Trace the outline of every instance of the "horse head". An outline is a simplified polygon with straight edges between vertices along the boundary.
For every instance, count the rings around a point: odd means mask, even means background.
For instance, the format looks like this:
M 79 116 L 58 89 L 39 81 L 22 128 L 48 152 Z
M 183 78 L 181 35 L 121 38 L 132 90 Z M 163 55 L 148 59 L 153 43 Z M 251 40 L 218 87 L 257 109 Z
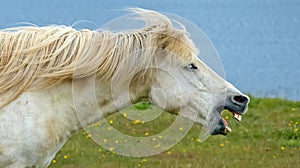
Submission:
M 139 60 L 141 67 L 143 73 L 137 73 L 142 75 L 138 75 L 134 80 L 132 88 L 133 92 L 141 97 L 148 97 L 152 103 L 158 106 L 168 112 L 174 114 L 181 116 L 198 124 L 206 126 L 210 134 L 214 135 L 219 134 L 225 135 L 232 130 L 228 125 L 225 119 L 221 117 L 222 111 L 226 109 L 231 112 L 238 121 L 241 121 L 242 117 L 246 112 L 248 108 L 248 104 L 250 100 L 248 96 L 242 93 L 235 87 L 217 74 L 199 58 L 199 51 L 184 29 L 178 29 L 173 27 L 167 17 L 161 14 L 151 11 L 136 11 L 145 18 L 151 19 L 153 25 L 146 28 L 142 31 L 138 32 L 143 39 L 140 46 L 150 46 L 149 49 L 145 49 L 139 54 L 141 58 L 146 57 L 148 61 Z M 155 24 L 155 19 L 158 22 Z

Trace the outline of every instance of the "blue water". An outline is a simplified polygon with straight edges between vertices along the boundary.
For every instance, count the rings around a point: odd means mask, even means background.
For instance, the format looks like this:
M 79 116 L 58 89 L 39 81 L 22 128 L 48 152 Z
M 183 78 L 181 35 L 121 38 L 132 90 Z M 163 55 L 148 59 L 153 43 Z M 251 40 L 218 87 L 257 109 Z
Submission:
M 184 1 L 180 0 L 148 1 L 132 0 L 128 1 L 124 0 L 120 1 L 108 0 L 91 0 L 87 1 L 77 0 L 51 0 L 47 1 L 43 0 L 2 0 L 0 3 L 0 28 L 10 27 L 19 22 L 29 22 L 40 26 L 52 24 L 58 24 L 71 25 L 77 21 L 82 20 L 89 20 L 97 25 L 89 24 L 90 28 L 94 29 L 113 19 L 126 13 L 126 12 L 119 10 L 125 7 L 134 6 L 172 13 L 179 15 L 193 22 L 205 32 L 217 49 L 223 62 L 227 79 L 241 90 L 252 95 L 262 97 L 279 97 L 292 100 L 300 100 L 300 0 L 242 0 L 194 0 Z

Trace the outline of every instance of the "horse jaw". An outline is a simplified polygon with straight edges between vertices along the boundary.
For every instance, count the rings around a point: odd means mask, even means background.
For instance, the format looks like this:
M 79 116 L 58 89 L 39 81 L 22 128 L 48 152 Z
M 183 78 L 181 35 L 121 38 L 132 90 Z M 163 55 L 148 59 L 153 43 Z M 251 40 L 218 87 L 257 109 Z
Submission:
M 149 96 L 151 102 L 159 107 L 172 114 L 178 115 L 189 120 L 198 124 L 202 125 L 204 124 L 205 114 L 208 109 L 205 104 L 209 101 L 209 95 L 205 93 L 200 93 L 196 92 L 194 88 L 187 84 L 188 82 L 182 75 L 178 75 L 178 69 L 177 68 L 173 69 L 169 69 L 168 72 L 164 71 L 158 72 L 156 78 L 156 83 L 152 84 Z

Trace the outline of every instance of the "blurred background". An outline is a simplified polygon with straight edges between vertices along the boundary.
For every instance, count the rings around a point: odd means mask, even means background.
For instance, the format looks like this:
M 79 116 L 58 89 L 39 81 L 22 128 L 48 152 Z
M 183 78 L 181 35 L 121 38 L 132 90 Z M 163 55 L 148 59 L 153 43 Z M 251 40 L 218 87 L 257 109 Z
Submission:
M 123 11 L 124 7 L 138 7 L 176 14 L 189 20 L 202 29 L 207 35 L 215 46 L 222 60 L 226 75 L 226 79 L 242 91 L 257 97 L 278 97 L 291 100 L 300 100 L 300 0 L 242 0 L 190 0 L 186 1 L 178 0 L 148 1 L 132 0 L 128 1 L 104 0 L 89 0 L 87 1 L 79 0 L 1 0 L 0 5 L 0 27 L 1 29 L 20 25 L 21 22 L 26 22 L 41 26 L 56 24 L 61 24 L 71 26 L 78 21 L 85 20 L 92 23 L 85 23 L 90 29 L 96 29 L 114 18 L 128 13 Z

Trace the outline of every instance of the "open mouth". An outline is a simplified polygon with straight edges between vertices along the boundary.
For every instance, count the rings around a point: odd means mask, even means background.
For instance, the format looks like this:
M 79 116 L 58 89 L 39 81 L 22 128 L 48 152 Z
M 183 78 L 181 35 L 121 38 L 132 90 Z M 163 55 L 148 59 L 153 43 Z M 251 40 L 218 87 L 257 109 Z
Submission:
M 216 109 L 220 116 L 219 122 L 218 123 L 214 129 L 211 132 L 212 135 L 223 134 L 221 135 L 226 135 L 230 132 L 232 131 L 225 119 L 221 117 L 222 115 L 223 110 L 227 110 L 231 112 L 232 113 L 234 118 L 239 122 L 243 121 L 242 120 L 242 115 L 245 114 L 248 108 L 248 103 L 249 105 L 250 100 L 248 96 L 239 94 L 240 95 L 236 95 L 228 96 L 225 101 L 225 104 L 222 106 L 217 107 L 217 109 Z
M 232 113 L 234 118 L 239 122 L 243 121 L 242 120 L 242 115 L 241 114 L 230 109 L 226 107 L 223 109 L 225 109 Z M 222 120 L 225 126 L 225 132 L 224 133 L 226 134 L 232 131 L 232 130 L 229 126 L 228 124 L 224 118 L 222 118 Z M 222 110 L 221 113 L 219 114 L 222 114 Z
M 220 134 L 225 135 L 226 135 L 230 132 L 232 131 L 232 130 L 225 119 L 221 117 L 221 119 L 219 121 L 217 125 L 214 130 L 213 130 L 211 134 L 214 135 Z M 233 117 L 239 122 L 243 121 L 242 120 L 242 113 L 243 115 L 244 111 L 236 111 L 231 108 L 226 106 L 224 108 L 223 106 L 218 108 L 217 109 L 218 113 L 219 111 L 220 116 L 222 116 L 222 114 L 223 110 L 227 110 L 232 113 Z

